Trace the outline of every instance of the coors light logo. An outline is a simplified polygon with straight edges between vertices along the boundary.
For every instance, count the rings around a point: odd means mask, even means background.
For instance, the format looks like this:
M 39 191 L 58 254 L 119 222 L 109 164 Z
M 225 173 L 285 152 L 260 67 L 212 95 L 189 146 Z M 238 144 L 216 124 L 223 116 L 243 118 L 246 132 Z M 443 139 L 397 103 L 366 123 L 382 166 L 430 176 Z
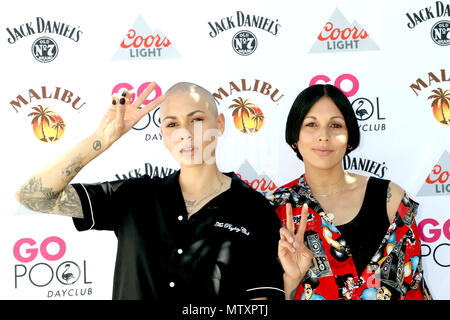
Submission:
M 114 55 L 113 60 L 127 60 L 150 59 L 166 59 L 181 58 L 171 41 L 165 36 L 161 30 L 157 29 L 153 31 L 147 24 L 143 18 L 139 16 L 134 24 L 130 29 L 120 45 L 120 47 Z
M 424 184 L 418 192 L 417 196 L 446 196 L 450 195 L 450 156 L 449 152 L 445 151 L 440 158 L 427 177 Z
M 322 30 L 319 34 L 316 41 L 311 49 L 309 53 L 339 52 L 356 51 L 379 50 L 378 46 L 371 38 L 367 32 L 356 20 L 351 23 L 345 18 L 337 7 L 334 12 L 327 22 Z
M 238 168 L 236 175 L 249 185 L 250 187 L 266 196 L 274 192 L 278 188 L 268 175 L 264 173 L 260 174 L 259 175 L 246 159 L 243 164 Z

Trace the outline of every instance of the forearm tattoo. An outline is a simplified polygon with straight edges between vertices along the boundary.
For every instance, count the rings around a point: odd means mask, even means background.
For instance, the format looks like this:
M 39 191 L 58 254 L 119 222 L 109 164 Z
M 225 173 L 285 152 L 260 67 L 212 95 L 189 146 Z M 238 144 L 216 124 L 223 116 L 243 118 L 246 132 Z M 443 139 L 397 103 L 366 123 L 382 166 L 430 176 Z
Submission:
M 93 149 L 97 151 L 101 149 L 102 145 L 101 146 L 101 141 L 97 140 L 96 139 L 93 143 Z
M 82 158 L 80 156 L 76 156 L 78 157 L 75 157 L 71 164 L 69 165 L 65 168 L 62 171 L 63 180 L 68 182 L 69 181 L 83 168 L 82 162 Z

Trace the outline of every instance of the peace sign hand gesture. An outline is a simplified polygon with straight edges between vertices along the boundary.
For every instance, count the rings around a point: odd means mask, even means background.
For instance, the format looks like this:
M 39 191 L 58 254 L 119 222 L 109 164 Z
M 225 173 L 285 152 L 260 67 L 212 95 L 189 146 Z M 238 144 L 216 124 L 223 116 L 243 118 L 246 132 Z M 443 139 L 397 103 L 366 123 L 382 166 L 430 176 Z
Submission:
M 299 283 L 303 278 L 309 269 L 314 255 L 304 243 L 304 235 L 307 223 L 308 211 L 308 207 L 306 203 L 303 205 L 302 210 L 300 224 L 296 233 L 294 224 L 291 203 L 286 203 L 286 228 L 280 228 L 280 238 L 278 248 L 278 255 L 284 271 L 284 287 L 287 300 L 291 298 L 291 292 L 296 289 Z
M 123 135 L 127 132 L 148 113 L 155 109 L 158 105 L 164 101 L 165 96 L 163 95 L 146 105 L 140 108 L 141 105 L 155 88 L 157 83 L 152 82 L 135 100 L 132 104 L 130 103 L 131 95 L 126 89 L 120 98 L 113 96 L 112 99 L 112 104 L 101 121 L 96 133 L 99 136 L 103 137 L 103 143 L 107 148 L 111 145 Z

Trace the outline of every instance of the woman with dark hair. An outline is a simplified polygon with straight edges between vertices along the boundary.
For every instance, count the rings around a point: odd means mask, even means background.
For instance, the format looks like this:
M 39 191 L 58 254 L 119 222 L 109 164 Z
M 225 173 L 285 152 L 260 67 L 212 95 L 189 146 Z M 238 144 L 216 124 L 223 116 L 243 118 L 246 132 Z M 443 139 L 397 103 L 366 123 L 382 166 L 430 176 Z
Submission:
M 418 230 L 414 220 L 419 205 L 409 198 L 401 187 L 391 181 L 349 173 L 343 169 L 342 161 L 344 156 L 358 147 L 360 140 L 359 127 L 350 102 L 339 89 L 331 85 L 318 85 L 306 88 L 296 97 L 288 116 L 286 126 L 286 141 L 304 163 L 305 173 L 295 180 L 278 189 L 269 199 L 275 207 L 282 224 L 278 253 L 284 272 L 284 284 L 286 299 L 303 299 L 312 277 L 317 279 L 314 294 L 327 299 L 388 299 L 396 297 L 400 299 L 431 299 L 423 277 Z

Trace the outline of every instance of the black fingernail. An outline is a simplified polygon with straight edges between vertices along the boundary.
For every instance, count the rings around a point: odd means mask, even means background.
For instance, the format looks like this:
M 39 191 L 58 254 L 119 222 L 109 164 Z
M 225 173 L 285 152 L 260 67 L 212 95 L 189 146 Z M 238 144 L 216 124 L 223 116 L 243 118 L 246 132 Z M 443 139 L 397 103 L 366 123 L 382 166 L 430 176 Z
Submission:
M 117 103 L 115 99 L 114 98 L 112 102 L 114 106 L 115 105 L 117 104 Z
M 122 95 L 124 97 L 126 97 L 126 92 L 123 92 Z
M 121 105 L 125 104 L 125 98 L 122 98 L 119 100 L 120 104 L 123 104 Z

